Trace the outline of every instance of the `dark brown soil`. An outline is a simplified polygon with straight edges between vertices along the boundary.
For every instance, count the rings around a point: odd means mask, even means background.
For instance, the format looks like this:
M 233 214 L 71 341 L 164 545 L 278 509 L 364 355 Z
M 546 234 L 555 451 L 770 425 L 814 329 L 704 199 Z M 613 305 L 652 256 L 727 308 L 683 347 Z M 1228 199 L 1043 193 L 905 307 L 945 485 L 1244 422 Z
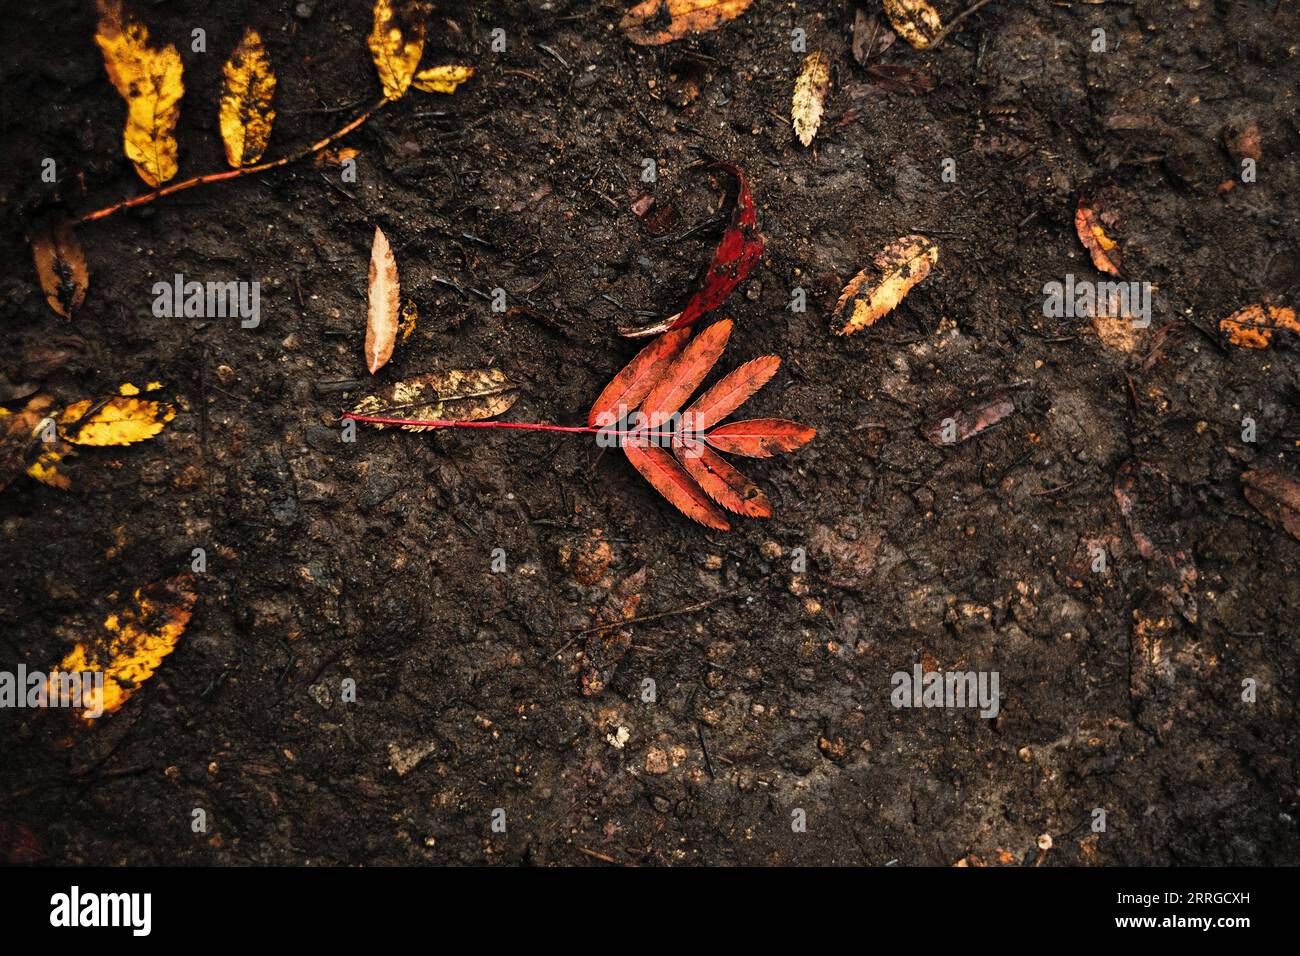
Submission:
M 80 229 L 93 282 L 74 323 L 52 316 L 39 292 L 23 230 L 57 200 L 79 214 L 142 190 L 121 152 L 122 105 L 104 75 L 89 1 L 10 5 L 1 42 L 6 368 L 51 342 L 77 351 L 42 387 L 64 403 L 109 393 L 121 382 L 162 379 L 180 411 L 157 440 L 79 454 L 71 494 L 20 479 L 0 496 L 0 669 L 46 669 L 102 622 L 114 594 L 188 570 L 193 547 L 210 554 L 194 619 L 175 651 L 122 711 L 74 733 L 62 714 L 0 713 L 0 823 L 28 828 L 50 863 L 709 863 L 950 864 L 968 856 L 1005 861 L 1062 864 L 1300 863 L 1296 703 L 1300 544 L 1246 503 L 1238 475 L 1254 465 L 1300 473 L 1296 342 L 1257 352 L 1222 346 L 1217 322 L 1243 305 L 1300 293 L 1299 18 L 1291 0 L 989 4 L 931 53 L 898 42 L 872 62 L 908 66 L 934 82 L 931 92 L 889 93 L 850 54 L 853 5 L 763 1 L 718 31 L 658 48 L 632 47 L 616 28 L 623 3 L 443 4 L 430 19 L 426 63 L 473 62 L 480 74 L 451 97 L 411 93 L 345 142 L 360 150 L 357 184 L 315 163 L 198 189 Z M 801 453 L 746 465 L 775 503 L 775 518 L 708 533 L 673 511 L 621 458 L 576 435 L 361 433 L 342 444 L 336 417 L 371 385 L 362 358 L 366 269 L 375 224 L 389 236 L 421 325 L 377 378 L 384 383 L 438 368 L 500 366 L 523 386 L 509 419 L 574 424 L 634 349 L 614 328 L 681 309 L 722 230 L 731 182 L 703 169 L 710 157 L 739 163 L 750 175 L 769 254 L 721 312 L 737 324 L 721 369 L 772 352 L 785 364 L 745 413 L 807 421 L 820 433 Z M 273 157 L 338 128 L 379 93 L 367 50 L 368 3 L 204 2 L 135 2 L 154 35 L 182 46 L 187 89 L 179 131 L 182 176 L 224 167 L 215 115 L 221 63 L 248 23 L 263 30 L 279 75 Z M 1044 319 L 1043 283 L 1098 276 L 1073 231 L 1078 197 L 1107 186 L 1121 204 L 1125 278 L 1155 283 L 1152 327 L 1131 355 L 1103 347 L 1087 319 Z M 940 243 L 939 266 L 888 319 L 849 339 L 829 335 L 829 312 L 843 285 L 889 241 L 918 232 Z M 640 624 L 603 694 L 584 696 L 579 683 L 588 628 L 613 587 L 644 567 L 643 616 L 714 603 Z M 175 275 L 262 282 L 262 324 L 154 318 L 152 284 Z M 891 675 L 914 665 L 1000 673 L 1001 714 L 892 708 Z M 786 117 L 802 54 L 789 51 L 795 26 L 835 63 L 826 117 L 811 151 L 794 141 Z M 924 435 L 938 414 L 1007 387 L 1016 412 L 968 442 L 937 448 Z M 1140 556 L 1112 489 L 1128 462 L 1139 529 L 1198 572 L 1186 595 L 1171 587 L 1166 565 Z M 1238 172 L 1223 131 L 1254 121 L 1262 136 L 1258 181 L 1215 195 Z M 676 209 L 659 237 L 633 215 L 643 157 L 657 160 L 656 209 Z M 593 585 L 575 579 L 573 558 L 604 536 L 613 564 Z M 691 55 L 701 92 L 689 103 L 669 78 Z M 394 748 L 429 753 L 403 777 L 392 768 Z M 1109 550 L 1108 572 L 1088 572 L 1091 539 Z M 45 156 L 59 162 L 59 186 L 39 182 Z M 486 296 L 505 288 L 512 311 L 494 314 Z M 189 52 L 192 28 L 207 29 L 208 53 Z M 788 309 L 794 287 L 808 290 L 806 314 Z M 1088 52 L 1094 26 L 1118 49 Z M 1244 416 L 1257 420 L 1258 441 L 1240 440 Z M 791 571 L 794 548 L 810 555 L 806 574 Z M 1106 832 L 1092 835 L 1093 808 L 1106 809 Z M 941 180 L 943 158 L 956 158 L 957 182 Z

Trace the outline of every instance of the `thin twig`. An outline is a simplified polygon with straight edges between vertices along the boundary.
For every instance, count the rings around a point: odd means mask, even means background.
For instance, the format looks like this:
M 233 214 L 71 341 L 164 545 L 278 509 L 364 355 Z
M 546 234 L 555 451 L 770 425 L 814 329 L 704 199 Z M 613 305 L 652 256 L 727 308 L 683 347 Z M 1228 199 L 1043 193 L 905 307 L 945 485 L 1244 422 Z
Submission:
M 955 17 L 928 45 L 925 49 L 930 50 L 937 49 L 950 33 L 965 19 L 989 3 L 991 0 L 978 0 L 973 5 Z
M 301 150 L 279 159 L 221 172 L 201 175 L 89 213 L 73 221 L 74 226 L 106 218 L 118 212 L 137 207 L 202 184 L 224 181 L 285 166 L 318 152 L 360 127 L 376 112 L 391 101 L 385 98 L 378 101 L 368 109 L 339 130 Z

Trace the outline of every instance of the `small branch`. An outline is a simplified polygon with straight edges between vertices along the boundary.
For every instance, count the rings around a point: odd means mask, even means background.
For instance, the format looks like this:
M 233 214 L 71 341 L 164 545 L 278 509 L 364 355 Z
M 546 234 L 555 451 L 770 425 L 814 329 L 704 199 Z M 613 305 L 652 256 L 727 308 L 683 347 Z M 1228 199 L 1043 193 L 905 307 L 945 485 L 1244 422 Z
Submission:
M 360 127 L 378 111 L 391 101 L 384 97 L 345 126 L 329 136 L 285 157 L 275 160 L 221 172 L 201 175 L 89 213 L 73 221 L 74 226 L 103 219 L 125 210 L 138 207 L 170 195 L 201 185 L 229 180 L 285 166 L 316 153 Z
M 958 15 L 945 27 L 925 49 L 930 50 L 937 49 L 951 32 L 965 19 L 988 4 L 991 0 L 978 0 L 973 5 Z

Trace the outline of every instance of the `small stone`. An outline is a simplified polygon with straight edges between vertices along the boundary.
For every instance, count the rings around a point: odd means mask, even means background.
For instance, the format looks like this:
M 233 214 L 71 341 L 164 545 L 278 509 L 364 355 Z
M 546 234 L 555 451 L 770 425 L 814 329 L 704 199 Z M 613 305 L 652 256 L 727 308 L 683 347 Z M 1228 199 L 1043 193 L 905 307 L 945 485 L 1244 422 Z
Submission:
M 1018 756 L 1021 761 L 1029 764 L 1033 758 L 1032 750 L 1027 746 L 1023 746 L 1018 751 Z
M 1045 851 L 1050 850 L 1054 844 L 1050 834 L 1044 833 L 1037 838 L 1037 845 L 1040 850 Z
M 216 372 L 217 377 L 222 385 L 230 385 L 236 377 L 236 372 L 231 366 L 223 364 L 217 367 Z
M 651 747 L 647 753 L 645 764 L 645 771 L 650 774 L 661 775 L 667 774 L 669 770 L 669 765 L 668 754 L 663 750 L 656 747 Z

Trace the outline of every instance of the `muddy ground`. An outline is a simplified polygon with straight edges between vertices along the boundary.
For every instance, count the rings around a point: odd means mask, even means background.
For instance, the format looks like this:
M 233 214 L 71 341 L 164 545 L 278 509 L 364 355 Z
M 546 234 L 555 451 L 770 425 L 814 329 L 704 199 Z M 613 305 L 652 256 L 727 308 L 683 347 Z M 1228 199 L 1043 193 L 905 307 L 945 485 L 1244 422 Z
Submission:
M 1 45 L 5 368 L 53 342 L 74 356 L 39 384 L 62 403 L 110 393 L 123 381 L 163 380 L 179 414 L 156 440 L 79 454 L 72 493 L 19 479 L 0 498 L 0 650 L 4 668 L 47 669 L 100 626 L 117 594 L 188 571 L 194 547 L 210 555 L 193 620 L 174 652 L 122 710 L 85 732 L 57 713 L 0 712 L 0 808 L 10 858 L 62 863 L 369 864 L 954 864 L 1278 864 L 1299 862 L 1296 703 L 1300 544 L 1246 503 L 1239 474 L 1264 463 L 1296 474 L 1300 385 L 1294 339 L 1259 352 L 1223 346 L 1217 322 L 1243 305 L 1300 293 L 1298 14 L 1295 2 L 990 3 L 932 52 L 898 42 L 867 63 L 907 66 L 908 90 L 881 80 L 850 53 L 854 5 L 762 1 L 718 31 L 658 48 L 631 46 L 616 28 L 623 3 L 442 4 L 431 17 L 425 63 L 473 62 L 480 73 L 451 97 L 412 93 L 353 134 L 359 181 L 313 163 L 191 191 L 80 229 L 92 276 L 88 301 L 71 324 L 45 308 L 22 231 L 49 207 L 82 213 L 143 190 L 120 150 L 123 107 L 103 73 L 90 2 L 9 3 Z M 812 423 L 819 437 L 799 453 L 745 465 L 775 503 L 775 517 L 709 533 L 675 512 L 622 459 L 580 436 L 487 432 L 421 435 L 365 430 L 343 444 L 337 416 L 369 388 L 361 347 L 372 228 L 385 229 L 421 320 L 379 381 L 450 367 L 500 366 L 523 387 L 509 420 L 580 424 L 599 389 L 636 350 L 615 326 L 680 310 L 720 235 L 734 187 L 700 161 L 727 159 L 748 170 L 769 247 L 762 266 L 719 313 L 737 324 L 721 368 L 776 352 L 785 365 L 744 412 Z M 179 129 L 182 176 L 224 168 L 215 115 L 221 63 L 248 23 L 261 28 L 280 76 L 272 157 L 331 132 L 376 97 L 367 2 L 140 2 L 153 35 L 181 45 L 187 87 Z M 1087 318 L 1044 318 L 1043 283 L 1098 276 L 1073 231 L 1079 194 L 1107 187 L 1121 199 L 1125 277 L 1155 284 L 1152 324 L 1131 354 L 1103 346 Z M 828 334 L 838 290 L 890 240 L 916 232 L 940 243 L 939 266 L 888 319 L 849 339 Z M 262 323 L 154 318 L 152 284 L 174 275 L 262 282 Z M 1000 673 L 1000 713 L 891 707 L 891 675 L 917 665 Z M 642 621 L 602 694 L 581 693 L 585 636 L 610 592 L 643 568 Z M 796 26 L 835 64 L 826 118 L 811 150 L 796 143 L 788 123 Z M 924 434 L 939 414 L 1004 387 L 1016 412 L 966 443 L 937 448 Z M 1239 173 L 1223 133 L 1253 121 L 1262 133 L 1257 182 L 1216 193 Z M 1165 564 L 1139 555 L 1134 526 L 1197 575 L 1180 591 Z M 1135 520 L 1122 518 L 1113 487 L 1129 468 Z M 646 192 L 663 218 L 641 223 L 631 205 Z M 39 181 L 45 156 L 59 161 L 59 186 Z M 485 295 L 505 288 L 512 311 L 494 314 Z M 207 29 L 208 54 L 188 50 L 193 27 Z M 1106 572 L 1088 568 L 1095 543 L 1108 549 Z M 1105 28 L 1109 52 L 1089 52 L 1093 27 Z M 644 157 L 657 160 L 658 182 L 639 182 Z M 789 309 L 794 287 L 807 290 L 806 314 Z

